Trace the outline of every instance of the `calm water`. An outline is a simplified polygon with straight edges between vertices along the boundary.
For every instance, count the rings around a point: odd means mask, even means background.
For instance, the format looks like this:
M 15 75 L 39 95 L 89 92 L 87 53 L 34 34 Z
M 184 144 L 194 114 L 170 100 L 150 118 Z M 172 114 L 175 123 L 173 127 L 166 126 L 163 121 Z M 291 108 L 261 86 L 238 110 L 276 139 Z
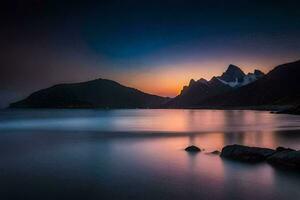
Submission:
M 274 148 L 280 145 L 293 148 L 300 149 L 300 117 L 289 115 L 276 115 L 260 111 L 175 110 L 114 110 L 110 111 L 96 110 L 1 110 L 0 115 L 0 199 L 128 199 L 244 199 L 248 200 L 257 199 L 300 199 L 300 174 L 277 170 L 265 164 L 250 165 L 221 159 L 217 156 L 204 153 L 216 150 L 220 150 L 224 145 L 237 143 L 241 144 Z M 182 150 L 189 144 L 196 144 L 206 151 L 193 156 Z

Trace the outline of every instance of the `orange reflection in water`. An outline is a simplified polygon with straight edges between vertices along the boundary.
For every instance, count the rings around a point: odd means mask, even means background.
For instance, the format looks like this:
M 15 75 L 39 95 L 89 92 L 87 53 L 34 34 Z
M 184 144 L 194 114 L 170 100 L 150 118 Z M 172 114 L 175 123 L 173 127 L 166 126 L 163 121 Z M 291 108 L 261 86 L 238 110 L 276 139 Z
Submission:
M 135 116 L 118 119 L 114 125 L 114 130 L 124 130 L 140 132 L 146 131 L 148 132 L 163 133 L 168 136 L 187 136 L 187 145 L 198 144 L 204 148 L 208 148 L 212 150 L 221 150 L 222 147 L 229 144 L 241 144 L 253 146 L 257 146 L 274 148 L 281 144 L 281 140 L 276 138 L 283 135 L 273 133 L 283 130 L 297 129 L 299 122 L 299 118 L 282 115 L 273 115 L 268 112 L 258 111 L 250 111 L 230 110 L 226 111 L 222 110 L 141 110 L 133 112 L 140 113 Z
M 277 117 L 266 112 L 250 111 L 241 111 L 235 110 L 231 111 L 217 110 L 140 110 L 129 117 L 117 118 L 114 122 L 115 127 L 123 130 L 144 131 L 161 131 L 184 132 L 229 132 L 250 131 L 273 130 L 280 127 L 280 123 L 285 123 L 275 118 Z M 130 112 L 136 112 L 135 110 Z

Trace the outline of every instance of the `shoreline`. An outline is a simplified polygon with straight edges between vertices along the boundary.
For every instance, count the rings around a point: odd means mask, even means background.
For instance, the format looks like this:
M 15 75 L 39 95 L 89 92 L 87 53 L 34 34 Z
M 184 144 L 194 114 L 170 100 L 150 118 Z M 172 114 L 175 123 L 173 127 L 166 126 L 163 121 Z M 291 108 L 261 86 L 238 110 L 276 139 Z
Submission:
M 1 110 L 7 110 L 11 109 L 14 110 L 23 109 L 96 109 L 107 110 L 124 109 L 128 109 L 132 110 L 137 109 L 163 109 L 167 110 L 174 109 L 189 109 L 210 110 L 261 110 L 266 111 L 279 110 L 286 109 L 294 107 L 293 105 L 280 105 L 282 106 L 274 105 L 266 105 L 264 106 L 205 106 L 185 107 L 138 107 L 134 108 L 130 107 L 117 107 L 113 108 L 105 107 L 94 107 L 90 106 L 86 107 L 85 106 L 81 107 L 71 107 L 73 106 L 67 107 L 25 107 L 27 106 L 21 107 L 9 107 L 1 108 Z
M 167 108 L 158 107 L 148 108 L 112 108 L 90 107 L 11 107 L 1 108 L 0 110 L 65 110 L 63 109 L 70 110 L 104 110 L 108 111 L 113 110 L 144 110 L 142 109 L 149 110 L 173 110 L 171 109 L 180 110 L 224 110 L 224 111 L 228 110 L 247 111 L 247 110 L 252 111 L 268 111 L 273 114 L 285 114 L 296 115 L 300 115 L 299 108 L 292 105 L 288 105 L 278 106 L 270 105 L 268 106 L 224 106 L 226 107 L 220 106 L 212 106 L 214 107 L 207 106 L 195 107 Z

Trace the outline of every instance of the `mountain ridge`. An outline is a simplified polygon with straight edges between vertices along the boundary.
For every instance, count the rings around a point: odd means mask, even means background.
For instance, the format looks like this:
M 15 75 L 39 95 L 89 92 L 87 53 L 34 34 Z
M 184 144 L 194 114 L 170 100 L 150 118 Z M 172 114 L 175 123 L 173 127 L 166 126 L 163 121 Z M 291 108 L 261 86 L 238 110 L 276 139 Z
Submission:
M 75 83 L 68 83 L 58 84 L 48 88 L 36 91 L 23 100 L 10 104 L 9 108 L 138 108 L 157 107 L 170 98 L 150 94 L 140 91 L 140 90 L 122 85 L 118 82 L 106 79 L 99 78 L 90 81 Z
M 146 93 L 137 89 L 125 86 L 113 80 L 99 78 L 94 80 L 76 83 L 68 83 L 58 84 L 48 88 L 36 91 L 23 100 L 10 104 L 10 108 L 222 108 L 247 108 L 281 106 L 291 105 L 296 106 L 300 105 L 300 60 L 283 64 L 276 67 L 266 74 L 258 70 L 246 74 L 238 67 L 231 64 L 221 76 L 215 76 L 208 80 L 201 78 L 196 81 L 192 78 L 188 85 L 183 87 L 179 95 L 173 98 L 163 97 L 156 95 Z
M 270 71 L 270 72 L 260 79 L 235 91 L 220 95 L 215 97 L 215 99 L 209 98 L 202 102 L 199 102 L 199 105 L 206 106 L 226 106 L 230 107 L 235 106 L 251 106 L 274 105 L 295 105 L 300 103 L 300 60 L 292 62 L 283 64 L 276 67 Z
M 205 100 L 205 99 L 213 97 L 218 95 L 224 93 L 234 90 L 239 87 L 246 85 L 259 79 L 264 75 L 260 70 L 256 70 L 252 73 L 245 74 L 237 65 L 230 64 L 224 73 L 220 76 L 214 76 L 208 81 L 202 78 L 196 81 L 193 79 L 191 79 L 188 86 L 184 86 L 179 95 L 172 99 L 163 106 L 170 108 L 174 107 L 177 108 L 186 108 L 193 107 L 197 106 L 200 102 Z

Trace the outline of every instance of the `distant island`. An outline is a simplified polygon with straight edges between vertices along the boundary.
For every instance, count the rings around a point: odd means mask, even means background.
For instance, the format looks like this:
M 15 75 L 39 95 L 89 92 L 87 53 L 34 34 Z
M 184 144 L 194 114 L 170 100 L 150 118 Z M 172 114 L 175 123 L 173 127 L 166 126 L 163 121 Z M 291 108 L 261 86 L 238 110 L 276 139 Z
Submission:
M 229 65 L 226 71 L 220 76 L 215 76 L 209 81 L 202 78 L 196 81 L 192 79 L 188 86 L 184 86 L 180 94 L 173 98 L 163 97 L 146 93 L 133 88 L 124 86 L 114 81 L 105 79 L 98 79 L 81 83 L 61 84 L 37 91 L 20 101 L 10 104 L 10 108 L 206 108 L 233 109 L 237 108 L 252 109 L 283 109 L 282 112 L 297 114 L 299 110 L 300 98 L 300 61 L 279 65 L 266 74 L 256 69 L 253 73 L 246 74 L 237 66 L 233 65 Z
M 10 108 L 103 108 L 107 109 L 116 108 L 156 108 L 165 103 L 169 100 L 169 98 L 145 93 L 136 89 L 124 86 L 114 81 L 105 79 L 98 79 L 80 83 L 62 84 L 55 85 L 49 88 L 43 89 L 35 92 L 25 99 L 14 103 L 10 104 Z

